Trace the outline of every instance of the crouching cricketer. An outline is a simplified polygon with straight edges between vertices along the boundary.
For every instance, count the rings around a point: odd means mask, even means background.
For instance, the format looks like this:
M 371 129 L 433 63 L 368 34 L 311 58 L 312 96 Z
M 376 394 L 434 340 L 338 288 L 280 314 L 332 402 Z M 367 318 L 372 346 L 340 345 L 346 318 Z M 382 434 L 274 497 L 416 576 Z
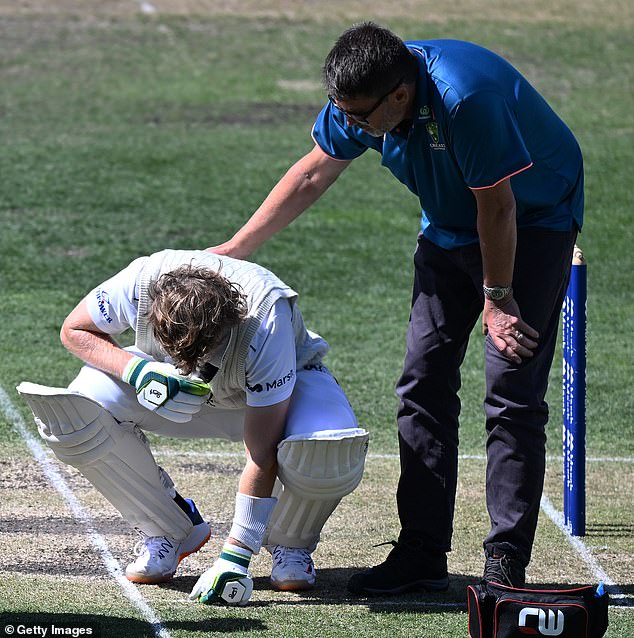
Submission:
M 296 302 L 297 293 L 269 271 L 252 263 L 201 251 L 167 250 L 136 260 L 88 294 L 67 317 L 60 332 L 63 346 L 86 363 L 66 390 L 24 381 L 17 390 L 31 407 L 41 436 L 61 461 L 77 468 L 141 535 L 135 560 L 126 567 L 126 578 L 137 583 L 159 583 L 172 579 L 182 558 L 200 549 L 210 537 L 210 527 L 191 500 L 181 497 L 166 471 L 157 465 L 143 432 L 187 438 L 216 437 L 245 442 L 246 462 L 239 481 L 232 527 L 217 560 L 198 580 L 189 597 L 204 603 L 246 605 L 254 587 L 249 571 L 250 558 L 265 545 L 272 555 L 271 585 L 278 590 L 299 590 L 314 587 L 316 576 L 312 555 L 323 527 L 342 497 L 352 492 L 361 480 L 369 435 L 359 427 L 344 392 L 321 361 L 330 347 L 321 337 L 307 330 Z M 121 348 L 113 337 L 131 327 L 135 332 L 135 347 Z

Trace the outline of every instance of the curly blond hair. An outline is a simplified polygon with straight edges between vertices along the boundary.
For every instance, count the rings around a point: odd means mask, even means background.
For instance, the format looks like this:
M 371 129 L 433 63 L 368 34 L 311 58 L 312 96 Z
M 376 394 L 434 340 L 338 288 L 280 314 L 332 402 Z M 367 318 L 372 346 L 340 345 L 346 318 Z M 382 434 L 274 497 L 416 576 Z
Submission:
M 187 264 L 161 275 L 158 279 L 151 282 L 148 291 L 150 302 L 147 318 L 153 328 L 155 337 L 177 367 L 186 375 L 195 371 L 209 354 L 216 349 L 227 332 L 246 318 L 247 305 L 245 296 L 239 287 L 220 274 L 208 268 Z

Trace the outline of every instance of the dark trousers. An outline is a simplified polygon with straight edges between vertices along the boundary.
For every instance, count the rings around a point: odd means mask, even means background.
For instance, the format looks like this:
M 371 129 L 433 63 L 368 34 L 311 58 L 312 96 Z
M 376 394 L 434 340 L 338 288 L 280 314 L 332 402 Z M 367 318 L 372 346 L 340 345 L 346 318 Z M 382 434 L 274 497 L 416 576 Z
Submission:
M 404 370 L 396 388 L 400 401 L 398 415 L 401 473 L 397 493 L 397 505 L 402 528 L 401 540 L 417 539 L 430 551 L 450 551 L 451 545 L 458 463 L 458 450 L 460 369 L 470 336 L 483 308 L 481 255 L 478 244 L 448 251 L 440 248 L 420 236 L 414 259 L 415 274 Z M 562 232 L 531 228 L 519 230 L 512 287 L 523 319 L 540 333 L 539 343 L 533 357 L 517 364 L 501 356 L 488 336 L 485 341 L 486 393 L 484 402 L 487 437 L 486 497 L 491 529 L 484 542 L 485 548 L 512 551 L 525 563 L 529 562 L 536 528 L 545 470 L 545 426 L 549 416 L 545 396 L 557 337 L 559 317 L 569 278 L 576 231 Z

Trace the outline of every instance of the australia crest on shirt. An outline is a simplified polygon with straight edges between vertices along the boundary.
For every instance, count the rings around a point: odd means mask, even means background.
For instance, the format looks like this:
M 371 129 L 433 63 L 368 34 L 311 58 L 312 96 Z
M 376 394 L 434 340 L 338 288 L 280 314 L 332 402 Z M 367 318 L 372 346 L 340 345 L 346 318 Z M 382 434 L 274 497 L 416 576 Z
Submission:
M 429 145 L 432 150 L 446 150 L 446 145 L 440 141 L 440 137 L 438 125 L 436 121 L 430 121 L 425 124 L 425 127 L 429 136 L 430 136 L 431 140 Z

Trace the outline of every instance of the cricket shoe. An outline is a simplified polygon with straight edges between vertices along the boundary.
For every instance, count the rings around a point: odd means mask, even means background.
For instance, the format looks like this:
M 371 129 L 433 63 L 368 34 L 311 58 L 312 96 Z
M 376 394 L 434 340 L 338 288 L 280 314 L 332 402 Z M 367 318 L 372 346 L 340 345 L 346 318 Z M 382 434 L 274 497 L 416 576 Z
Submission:
M 155 584 L 169 581 L 174 575 L 181 560 L 187 556 L 199 550 L 210 539 L 211 529 L 207 522 L 203 521 L 193 526 L 189 535 L 185 539 L 177 540 L 168 536 L 144 536 L 135 547 L 134 552 L 137 556 L 136 560 L 128 565 L 126 569 L 126 578 L 134 583 Z
M 313 560 L 309 551 L 301 548 L 293 548 L 277 545 L 271 550 L 273 562 L 270 580 L 272 587 L 279 591 L 301 591 L 313 588 L 316 581 L 316 573 Z

